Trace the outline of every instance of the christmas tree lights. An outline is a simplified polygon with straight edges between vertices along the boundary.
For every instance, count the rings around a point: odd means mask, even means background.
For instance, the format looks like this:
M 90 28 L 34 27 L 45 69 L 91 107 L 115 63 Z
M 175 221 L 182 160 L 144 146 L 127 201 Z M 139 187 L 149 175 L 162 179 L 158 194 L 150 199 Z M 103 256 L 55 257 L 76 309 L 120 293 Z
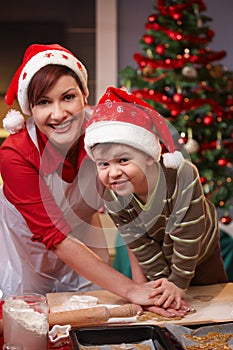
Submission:
M 231 205 L 233 194 L 232 166 L 233 156 L 233 76 L 232 72 L 222 65 L 214 62 L 219 61 L 227 55 L 225 51 L 213 51 L 207 46 L 216 33 L 209 27 L 209 23 L 212 19 L 205 15 L 206 7 L 203 0 L 157 0 L 157 5 L 145 24 L 145 32 L 139 42 L 142 52 L 136 52 L 133 57 L 139 68 L 135 69 L 129 66 L 119 72 L 121 85 L 137 96 L 147 101 L 163 116 L 174 125 L 193 162 L 198 168 L 205 195 L 221 210 L 222 215 L 221 222 L 228 225 L 231 221 L 228 211 Z

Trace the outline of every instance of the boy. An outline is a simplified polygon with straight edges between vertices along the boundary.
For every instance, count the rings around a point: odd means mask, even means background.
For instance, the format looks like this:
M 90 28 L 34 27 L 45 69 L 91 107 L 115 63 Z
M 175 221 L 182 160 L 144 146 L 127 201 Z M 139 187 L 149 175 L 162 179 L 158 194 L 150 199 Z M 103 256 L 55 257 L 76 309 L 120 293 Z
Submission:
M 164 119 L 148 104 L 123 90 L 110 87 L 100 100 L 86 129 L 85 146 L 88 155 L 96 162 L 98 175 L 106 190 L 104 198 L 106 209 L 128 246 L 133 279 L 139 282 L 150 280 L 155 280 L 154 286 L 160 296 L 158 304 L 165 308 L 175 304 L 180 307 L 186 290 L 191 285 L 198 285 L 227 282 L 219 246 L 219 233 L 217 213 L 213 204 L 204 196 L 197 169 L 190 161 L 184 159 L 181 153 L 175 150 L 175 146 L 170 132 Z M 164 154 L 161 159 L 162 150 L 159 138 L 163 140 L 163 145 L 170 152 Z

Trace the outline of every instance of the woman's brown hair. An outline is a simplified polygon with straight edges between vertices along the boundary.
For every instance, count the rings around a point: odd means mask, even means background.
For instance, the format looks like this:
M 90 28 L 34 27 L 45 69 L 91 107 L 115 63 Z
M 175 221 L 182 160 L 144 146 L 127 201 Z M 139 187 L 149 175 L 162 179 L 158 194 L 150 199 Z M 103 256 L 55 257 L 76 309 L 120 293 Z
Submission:
M 61 76 L 65 75 L 69 75 L 73 77 L 77 82 L 81 91 L 83 91 L 82 86 L 80 80 L 74 71 L 67 67 L 62 65 L 55 65 L 51 64 L 41 68 L 33 77 L 30 82 L 28 89 L 28 98 L 29 102 L 32 107 L 36 105 L 39 100 L 53 87 Z

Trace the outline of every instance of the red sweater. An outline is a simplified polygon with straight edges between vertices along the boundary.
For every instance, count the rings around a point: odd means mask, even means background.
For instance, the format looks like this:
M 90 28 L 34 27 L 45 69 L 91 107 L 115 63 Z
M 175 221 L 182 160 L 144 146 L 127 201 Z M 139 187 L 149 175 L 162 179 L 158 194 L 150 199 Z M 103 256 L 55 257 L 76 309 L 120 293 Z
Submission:
M 7 200 L 11 202 L 21 214 L 24 218 L 32 234 L 32 240 L 42 242 L 49 249 L 54 245 L 62 241 L 71 230 L 69 223 L 63 217 L 63 213 L 57 205 L 43 178 L 55 171 L 59 173 L 63 180 L 67 182 L 72 182 L 77 174 L 82 162 L 86 156 L 83 143 L 83 137 L 80 138 L 79 147 L 77 154 L 77 165 L 74 169 L 69 162 L 64 160 L 64 156 L 53 147 L 47 144 L 47 137 L 37 130 L 37 136 L 40 152 L 31 139 L 26 128 L 17 134 L 11 135 L 5 140 L 0 149 L 0 171 L 3 181 L 3 189 Z M 46 155 L 43 154 L 43 164 L 40 157 L 43 152 L 46 144 Z M 43 203 L 46 199 L 46 208 L 49 208 L 49 217 Z M 43 192 L 43 198 L 40 196 Z

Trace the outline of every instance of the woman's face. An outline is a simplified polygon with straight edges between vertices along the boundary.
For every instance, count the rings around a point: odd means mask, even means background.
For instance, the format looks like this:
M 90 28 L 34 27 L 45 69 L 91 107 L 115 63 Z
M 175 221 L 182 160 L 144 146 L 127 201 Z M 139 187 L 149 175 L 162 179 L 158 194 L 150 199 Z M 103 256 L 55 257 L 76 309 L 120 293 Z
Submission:
M 33 117 L 37 126 L 48 138 L 52 143 L 56 144 L 57 147 L 61 149 L 68 150 L 68 147 L 78 140 L 81 134 L 81 129 L 84 118 L 84 97 L 75 79 L 69 75 L 63 75 L 58 80 L 54 86 L 43 96 L 40 99 L 35 106 L 31 107 Z

